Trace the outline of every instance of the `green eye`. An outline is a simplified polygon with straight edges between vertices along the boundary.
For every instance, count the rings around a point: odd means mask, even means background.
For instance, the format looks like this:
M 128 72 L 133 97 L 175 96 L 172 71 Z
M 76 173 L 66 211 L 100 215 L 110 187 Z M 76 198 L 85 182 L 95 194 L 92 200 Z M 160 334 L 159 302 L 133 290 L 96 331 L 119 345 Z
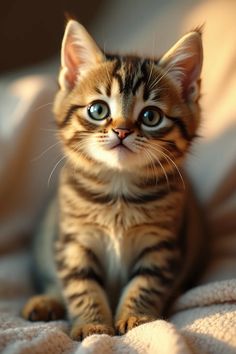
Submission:
M 88 113 L 89 117 L 95 120 L 101 120 L 105 119 L 109 116 L 110 112 L 109 108 L 106 102 L 100 101 L 99 101 L 92 103 L 88 108 Z
M 162 121 L 163 119 L 163 115 L 161 111 L 156 107 L 150 107 L 146 108 L 141 112 L 140 117 L 142 124 L 143 124 L 148 127 L 155 127 L 159 125 Z

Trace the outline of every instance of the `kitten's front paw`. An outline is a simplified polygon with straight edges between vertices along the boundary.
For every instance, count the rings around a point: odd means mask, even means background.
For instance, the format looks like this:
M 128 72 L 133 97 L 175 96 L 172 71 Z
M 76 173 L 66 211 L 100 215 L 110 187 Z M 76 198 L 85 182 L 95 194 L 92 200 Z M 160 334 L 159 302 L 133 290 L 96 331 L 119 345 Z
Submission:
M 108 325 L 95 323 L 81 324 L 77 324 L 75 323 L 72 327 L 70 334 L 71 338 L 77 341 L 82 341 L 84 338 L 93 334 L 106 334 L 112 336 L 115 334 L 114 331 L 113 327 L 112 327 Z
M 117 321 L 115 326 L 116 332 L 116 334 L 121 335 L 125 334 L 125 333 L 133 328 L 145 323 L 154 321 L 156 318 L 146 315 L 132 315 L 132 316 L 124 318 L 121 319 Z
M 23 308 L 21 313 L 24 318 L 31 321 L 50 321 L 54 320 L 63 319 L 65 316 L 65 309 L 63 305 L 58 299 L 45 295 L 40 295 L 30 298 Z

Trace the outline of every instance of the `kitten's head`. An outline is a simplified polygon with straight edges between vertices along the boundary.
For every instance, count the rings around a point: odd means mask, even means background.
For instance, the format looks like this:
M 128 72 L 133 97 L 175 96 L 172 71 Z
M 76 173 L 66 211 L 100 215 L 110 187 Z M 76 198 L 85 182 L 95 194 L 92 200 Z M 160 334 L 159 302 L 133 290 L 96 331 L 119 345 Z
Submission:
M 62 45 L 61 70 L 59 77 L 60 90 L 56 98 L 54 109 L 61 136 L 65 147 L 65 151 L 74 163 L 82 157 L 113 169 L 127 170 L 144 167 L 158 161 L 169 162 L 173 158 L 177 163 L 181 160 L 194 136 L 199 123 L 199 111 L 198 102 L 200 86 L 200 75 L 202 64 L 202 48 L 201 35 L 199 29 L 189 33 L 182 38 L 163 56 L 159 60 L 143 58 L 135 56 L 108 55 L 101 51 L 82 25 L 72 20 L 67 25 Z

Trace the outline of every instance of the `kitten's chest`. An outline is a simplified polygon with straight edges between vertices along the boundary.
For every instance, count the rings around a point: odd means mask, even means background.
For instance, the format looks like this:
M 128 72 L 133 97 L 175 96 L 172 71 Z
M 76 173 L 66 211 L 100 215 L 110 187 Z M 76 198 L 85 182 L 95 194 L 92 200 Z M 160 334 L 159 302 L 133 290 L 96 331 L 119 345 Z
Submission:
M 125 235 L 124 231 L 115 229 L 109 233 L 109 238 L 106 242 L 106 255 L 105 259 L 106 267 L 106 277 L 107 287 L 110 299 L 115 301 L 115 299 L 118 295 L 120 290 L 127 282 L 128 276 L 129 262 L 132 257 L 132 253 L 127 241 L 128 241 Z

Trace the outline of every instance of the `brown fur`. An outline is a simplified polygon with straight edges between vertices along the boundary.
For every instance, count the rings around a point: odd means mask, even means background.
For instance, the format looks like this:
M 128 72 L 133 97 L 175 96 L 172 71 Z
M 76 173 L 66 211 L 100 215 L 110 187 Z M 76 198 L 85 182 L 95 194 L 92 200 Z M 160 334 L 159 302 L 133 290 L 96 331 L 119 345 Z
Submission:
M 184 211 L 186 206 L 187 190 L 181 172 L 181 167 L 200 122 L 200 112 L 198 104 L 199 76 L 192 78 L 190 57 L 185 58 L 185 41 L 181 53 L 177 50 L 168 54 L 162 59 L 154 61 L 137 57 L 103 55 L 86 36 L 86 41 L 93 45 L 94 63 L 82 73 L 83 58 L 78 54 L 78 80 L 71 68 L 63 68 L 60 77 L 61 88 L 55 100 L 55 113 L 59 131 L 67 161 L 61 173 L 59 192 L 59 224 L 60 228 L 55 245 L 55 255 L 57 276 L 60 280 L 62 294 L 72 326 L 71 336 L 78 340 L 93 333 L 114 334 L 114 327 L 118 333 L 122 334 L 133 327 L 160 317 L 168 301 L 173 295 L 186 274 L 186 266 L 184 260 L 188 251 L 185 247 L 187 235 L 183 234 Z M 160 121 L 166 123 L 161 127 L 153 130 L 147 129 L 143 124 L 141 112 L 146 106 L 153 107 L 165 118 Z M 108 102 L 111 111 L 109 116 L 101 124 L 88 117 L 87 109 L 96 100 Z M 111 148 L 111 140 L 116 138 L 116 129 L 126 129 L 130 134 L 124 141 L 130 149 L 120 150 Z M 192 41 L 193 51 L 200 46 L 200 34 L 196 32 L 185 40 Z M 71 55 L 68 46 L 77 45 L 69 39 L 71 35 L 69 29 L 63 47 L 66 55 Z M 34 301 L 29 308 L 24 309 L 24 317 L 29 318 L 34 308 Z M 76 51 L 73 57 L 62 61 L 63 65 L 74 65 Z M 82 44 L 78 42 L 78 53 Z M 184 76 L 178 73 L 185 70 Z M 181 60 L 174 65 L 179 56 Z

